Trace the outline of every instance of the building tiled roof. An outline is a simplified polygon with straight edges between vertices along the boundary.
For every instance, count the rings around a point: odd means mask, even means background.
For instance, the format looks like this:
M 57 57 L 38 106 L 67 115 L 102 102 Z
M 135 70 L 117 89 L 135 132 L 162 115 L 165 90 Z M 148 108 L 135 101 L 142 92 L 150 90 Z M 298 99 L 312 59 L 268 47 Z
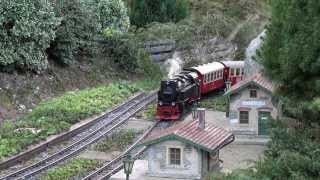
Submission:
M 275 83 L 273 82 L 262 73 L 258 73 L 258 74 L 248 77 L 238 83 L 230 88 L 230 90 L 225 94 L 231 94 L 240 90 L 248 86 L 249 85 L 253 84 L 258 86 L 262 88 L 271 93 L 272 93 L 275 91 L 276 87 Z
M 210 153 L 214 152 L 220 149 L 230 143 L 234 141 L 234 135 L 230 132 L 226 130 L 207 123 L 204 129 L 200 129 L 198 126 L 198 121 L 188 121 L 186 122 L 181 122 L 178 124 L 165 129 L 158 130 L 151 133 L 142 141 L 140 145 L 149 145 L 161 142 L 168 140 L 177 140 L 189 144 L 193 145 Z

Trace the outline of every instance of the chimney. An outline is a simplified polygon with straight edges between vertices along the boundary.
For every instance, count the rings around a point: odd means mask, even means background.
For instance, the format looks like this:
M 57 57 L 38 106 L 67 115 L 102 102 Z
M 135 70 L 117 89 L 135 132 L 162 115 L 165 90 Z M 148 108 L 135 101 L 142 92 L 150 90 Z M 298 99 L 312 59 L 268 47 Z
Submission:
M 198 117 L 199 119 L 198 128 L 204 130 L 205 128 L 205 110 L 207 109 L 203 108 L 197 108 Z

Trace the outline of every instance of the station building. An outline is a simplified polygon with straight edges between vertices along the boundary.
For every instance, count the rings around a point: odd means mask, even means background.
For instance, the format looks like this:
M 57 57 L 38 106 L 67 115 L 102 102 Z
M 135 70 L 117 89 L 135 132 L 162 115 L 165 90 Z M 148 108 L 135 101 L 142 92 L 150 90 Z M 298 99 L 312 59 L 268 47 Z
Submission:
M 246 78 L 242 81 L 235 85 L 230 88 L 225 94 L 228 98 L 229 104 L 228 102 L 227 114 L 228 120 L 230 124 L 230 129 L 236 134 L 261 135 L 268 135 L 269 130 L 269 124 L 272 119 L 278 119 L 281 115 L 281 102 L 273 95 L 275 91 L 276 85 L 265 76 L 261 72 L 254 75 Z

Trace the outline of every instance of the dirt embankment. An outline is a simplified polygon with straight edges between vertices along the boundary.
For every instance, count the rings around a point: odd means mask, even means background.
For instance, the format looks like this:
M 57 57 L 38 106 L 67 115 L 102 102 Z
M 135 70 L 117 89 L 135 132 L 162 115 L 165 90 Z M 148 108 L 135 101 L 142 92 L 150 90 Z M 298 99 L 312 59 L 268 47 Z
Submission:
M 9 74 L 0 72 L 0 122 L 5 119 L 13 119 L 29 111 L 41 101 L 60 95 L 67 91 L 82 89 L 96 86 L 108 83 L 117 78 L 127 78 L 116 71 L 114 67 L 106 60 L 100 60 L 93 63 L 83 62 L 75 64 L 69 67 L 63 67 L 53 64 L 51 64 L 49 69 L 44 73 L 39 75 L 32 73 L 15 73 Z

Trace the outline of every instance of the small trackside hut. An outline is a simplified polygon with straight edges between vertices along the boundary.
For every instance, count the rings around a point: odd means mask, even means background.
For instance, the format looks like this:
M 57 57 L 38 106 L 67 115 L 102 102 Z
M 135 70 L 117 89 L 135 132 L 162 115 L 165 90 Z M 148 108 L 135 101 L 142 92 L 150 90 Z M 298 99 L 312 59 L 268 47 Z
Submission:
M 281 103 L 273 94 L 276 87 L 274 83 L 261 73 L 259 73 L 252 76 L 246 78 L 242 81 L 229 89 L 225 94 L 229 100 L 227 114 L 232 131 L 236 134 L 257 135 L 268 135 L 268 131 L 269 124 L 271 119 L 278 119 L 281 114 Z
M 147 146 L 148 148 L 146 155 L 146 159 L 148 160 L 148 167 L 147 176 L 160 178 L 162 177 L 176 179 L 202 179 L 207 172 L 214 170 L 219 166 L 219 150 L 234 141 L 234 137 L 233 134 L 223 129 L 210 124 L 205 125 L 204 119 L 202 120 L 197 120 L 193 121 L 181 122 L 176 125 L 163 129 L 155 131 L 148 135 L 139 146 Z

